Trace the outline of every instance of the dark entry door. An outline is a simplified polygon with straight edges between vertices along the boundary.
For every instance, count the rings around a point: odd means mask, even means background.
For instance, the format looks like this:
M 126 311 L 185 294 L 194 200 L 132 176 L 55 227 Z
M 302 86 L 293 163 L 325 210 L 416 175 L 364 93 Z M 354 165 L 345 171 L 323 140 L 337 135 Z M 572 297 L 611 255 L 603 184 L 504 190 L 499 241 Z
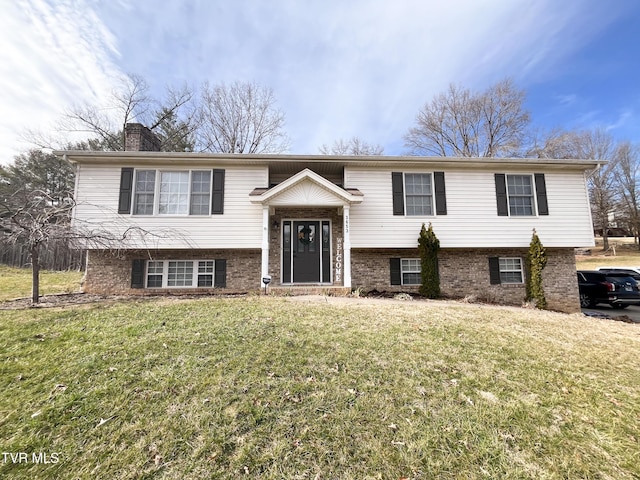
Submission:
M 316 221 L 295 221 L 293 224 L 293 282 L 320 282 L 320 253 L 321 247 L 320 222 Z

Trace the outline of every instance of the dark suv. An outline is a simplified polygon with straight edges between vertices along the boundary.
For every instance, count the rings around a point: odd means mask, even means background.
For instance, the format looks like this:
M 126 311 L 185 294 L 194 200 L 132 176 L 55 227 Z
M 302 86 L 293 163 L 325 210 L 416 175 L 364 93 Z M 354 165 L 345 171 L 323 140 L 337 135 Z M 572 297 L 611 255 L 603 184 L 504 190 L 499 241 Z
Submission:
M 590 308 L 594 307 L 598 304 L 605 303 L 611 305 L 611 307 L 620 309 L 625 308 L 630 305 L 640 304 L 640 291 L 636 281 L 625 273 L 594 271 L 578 271 L 577 274 L 580 298 L 580 305 L 584 308 Z

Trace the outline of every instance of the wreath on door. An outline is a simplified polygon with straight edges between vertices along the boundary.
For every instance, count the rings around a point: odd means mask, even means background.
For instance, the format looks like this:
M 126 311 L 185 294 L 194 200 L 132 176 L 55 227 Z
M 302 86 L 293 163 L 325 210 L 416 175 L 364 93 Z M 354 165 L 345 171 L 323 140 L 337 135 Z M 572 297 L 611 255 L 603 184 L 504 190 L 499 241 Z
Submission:
M 313 241 L 313 237 L 311 229 L 307 226 L 304 226 L 303 228 L 299 230 L 298 235 L 298 239 L 302 244 L 307 245 L 311 244 Z

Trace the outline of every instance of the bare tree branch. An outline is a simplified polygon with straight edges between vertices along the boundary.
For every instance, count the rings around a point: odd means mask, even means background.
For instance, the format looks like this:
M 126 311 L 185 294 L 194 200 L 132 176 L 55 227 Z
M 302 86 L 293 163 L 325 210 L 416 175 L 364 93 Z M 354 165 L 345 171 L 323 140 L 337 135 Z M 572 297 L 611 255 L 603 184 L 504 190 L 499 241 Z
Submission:
M 319 148 L 320 153 L 324 155 L 349 155 L 358 156 L 365 155 L 372 156 L 384 154 L 384 147 L 378 144 L 370 144 L 355 136 L 347 140 L 341 139 L 334 141 L 333 145 L 330 147 L 324 144 Z
M 511 154 L 520 148 L 530 121 L 529 114 L 524 108 L 524 91 L 517 89 L 511 80 L 506 79 L 490 87 L 485 91 L 477 93 L 450 84 L 448 91 L 438 95 L 429 103 L 425 104 L 416 117 L 416 126 L 411 128 L 404 138 L 410 154 L 421 155 L 471 157 L 493 157 Z
M 196 133 L 199 150 L 226 153 L 282 153 L 288 149 L 289 140 L 284 131 L 284 114 L 275 108 L 276 101 L 272 90 L 261 87 L 254 83 L 235 82 L 229 86 L 222 84 L 212 87 L 206 82 L 201 89 L 199 125 Z

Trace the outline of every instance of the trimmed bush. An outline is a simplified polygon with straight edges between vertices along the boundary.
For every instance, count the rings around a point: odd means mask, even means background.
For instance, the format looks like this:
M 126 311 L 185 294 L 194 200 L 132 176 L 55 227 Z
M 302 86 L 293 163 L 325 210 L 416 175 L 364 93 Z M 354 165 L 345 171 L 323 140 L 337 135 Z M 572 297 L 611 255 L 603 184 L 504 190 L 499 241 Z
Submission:
M 546 265 L 547 261 L 546 251 L 534 228 L 526 261 L 526 301 L 533 301 L 538 309 L 547 309 L 547 302 L 545 297 L 543 285 L 542 272 Z
M 421 262 L 421 279 L 420 294 L 427 298 L 438 298 L 440 295 L 440 285 L 438 267 L 438 252 L 440 248 L 440 243 L 433 230 L 430 222 L 427 230 L 423 222 L 418 241 L 418 246 Z

